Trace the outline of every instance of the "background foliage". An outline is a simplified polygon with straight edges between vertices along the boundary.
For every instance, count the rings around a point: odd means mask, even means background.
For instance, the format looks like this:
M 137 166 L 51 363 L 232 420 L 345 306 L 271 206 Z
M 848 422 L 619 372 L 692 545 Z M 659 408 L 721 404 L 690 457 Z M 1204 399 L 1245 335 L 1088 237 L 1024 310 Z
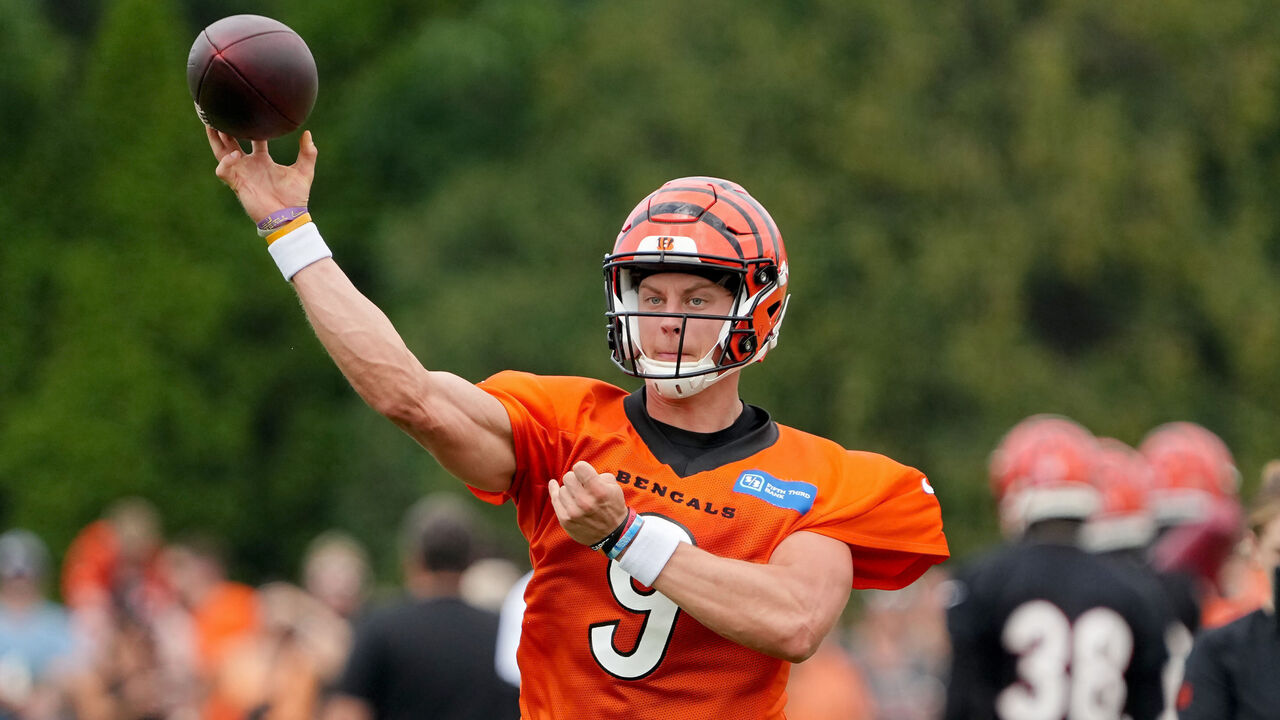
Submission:
M 185 86 L 184 57 L 199 28 L 222 16 L 247 11 L 283 19 L 310 42 L 321 72 L 320 100 L 309 123 L 322 153 L 312 206 L 343 266 L 394 321 L 424 362 L 478 380 L 503 368 L 597 375 L 626 385 L 604 350 L 599 260 L 633 203 L 669 177 L 706 173 L 738 179 L 769 207 L 789 240 L 795 291 L 780 351 L 745 375 L 746 396 L 784 422 L 924 468 L 939 491 L 954 552 L 963 556 L 996 538 L 984 460 L 1005 429 L 1031 412 L 1060 412 L 1131 444 L 1161 421 L 1193 419 L 1220 433 L 1236 452 L 1249 491 L 1261 464 L 1280 451 L 1280 287 L 1275 280 L 1280 234 L 1280 14 L 1260 0 L 1172 0 L 734 1 L 453 0 L 351 4 L 313 0 L 8 0 L 0 11 L 0 455 L 0 526 L 30 526 L 59 550 L 114 497 L 140 493 L 160 505 L 168 529 L 203 528 L 229 538 L 238 575 L 253 580 L 294 572 L 303 545 L 325 527 L 347 528 L 382 552 L 403 509 L 426 489 L 457 487 L 407 438 L 362 405 L 327 359 L 229 193 L 218 182 Z M 505 549 L 520 554 L 509 508 L 488 511 Z M 272 142 L 278 158 L 293 158 L 297 134 Z

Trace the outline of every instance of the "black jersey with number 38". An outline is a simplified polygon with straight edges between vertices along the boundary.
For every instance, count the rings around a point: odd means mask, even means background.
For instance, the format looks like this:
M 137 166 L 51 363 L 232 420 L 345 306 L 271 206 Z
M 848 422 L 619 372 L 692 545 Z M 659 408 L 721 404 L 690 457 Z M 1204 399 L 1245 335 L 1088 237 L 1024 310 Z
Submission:
M 957 574 L 955 595 L 947 616 L 953 647 L 953 660 L 947 700 L 946 720 L 997 718 L 1001 720 L 1153 720 L 1163 709 L 1162 671 L 1167 655 L 1163 638 L 1170 614 L 1157 589 L 1145 578 L 1124 569 L 1123 565 L 1072 546 L 1025 542 L 995 550 Z

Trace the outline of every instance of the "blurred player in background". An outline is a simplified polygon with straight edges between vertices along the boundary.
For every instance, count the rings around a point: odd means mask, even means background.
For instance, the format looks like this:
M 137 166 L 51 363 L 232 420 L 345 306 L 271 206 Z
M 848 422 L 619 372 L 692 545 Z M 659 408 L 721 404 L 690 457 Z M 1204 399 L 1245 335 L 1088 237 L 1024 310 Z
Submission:
M 1154 470 L 1143 455 L 1121 441 L 1111 438 L 1100 438 L 1094 468 L 1095 483 L 1100 491 L 1100 505 L 1084 527 L 1083 544 L 1086 549 L 1115 560 L 1128 572 L 1145 577 L 1158 589 L 1166 602 L 1165 644 L 1169 655 L 1162 678 L 1165 706 L 1164 718 L 1174 718 L 1174 701 L 1182 680 L 1183 665 L 1192 645 L 1192 632 L 1199 624 L 1199 605 L 1188 584 L 1167 573 L 1159 573 L 1151 565 L 1149 557 L 1150 546 L 1156 535 L 1157 527 L 1151 505 Z
M 1090 431 L 1067 418 L 1040 415 L 1023 420 L 1006 434 L 991 456 L 990 472 L 1002 527 L 1010 542 L 956 574 L 953 604 L 948 611 L 948 626 L 952 641 L 952 661 L 945 717 L 951 720 L 1061 720 L 1075 718 L 1150 720 L 1159 716 L 1164 704 L 1161 676 L 1167 654 L 1163 642 L 1168 613 L 1157 588 L 1108 560 L 1088 553 L 1078 546 L 1080 528 L 1100 504 L 1094 468 L 1099 447 Z
M 367 551 L 359 541 L 348 533 L 338 530 L 327 530 L 316 537 L 309 543 L 304 555 L 302 571 L 302 586 L 311 595 L 322 602 L 332 611 L 349 622 L 355 621 L 361 614 L 372 584 L 372 572 Z
M 1237 547 L 1243 532 L 1243 519 L 1238 494 L 1240 476 L 1229 448 L 1216 434 L 1195 423 L 1180 421 L 1162 424 L 1150 431 L 1137 447 L 1152 469 L 1151 501 L 1157 524 L 1157 534 L 1149 553 L 1151 563 L 1160 574 L 1178 610 L 1193 635 L 1204 623 L 1206 614 L 1213 615 L 1224 601 L 1223 568 Z M 1199 616 L 1192 621 L 1186 620 L 1188 602 L 1194 602 Z
M 763 358 L 775 346 L 786 309 L 790 276 L 782 236 L 767 211 L 738 184 L 705 176 L 675 179 L 648 196 L 628 215 L 604 264 L 610 349 L 619 369 L 644 381 L 633 393 L 597 380 L 503 372 L 475 385 L 451 373 L 425 370 L 386 318 L 344 275 L 306 213 L 268 232 L 306 207 L 317 154 L 309 133 L 303 133 L 298 161 L 287 167 L 274 164 L 263 141 L 246 154 L 235 140 L 210 129 L 207 134 L 222 178 L 268 237 L 269 251 L 300 297 L 309 320 L 336 364 L 367 403 L 401 427 L 484 501 L 514 503 L 533 567 L 519 648 L 523 717 L 782 718 L 789 664 L 812 655 L 839 617 L 852 587 L 893 589 L 907 585 L 948 555 L 937 500 L 923 473 L 876 454 L 848 451 L 833 442 L 779 425 L 764 411 L 739 399 L 739 369 Z
M 226 566 L 226 552 L 222 541 L 215 536 L 196 532 L 187 535 L 169 544 L 163 552 L 166 575 L 181 606 L 188 615 L 191 649 L 194 653 L 195 672 L 202 690 L 201 720 L 243 720 L 251 709 L 240 702 L 242 698 L 231 685 L 240 647 L 253 639 L 262 627 L 263 616 L 260 598 L 252 587 L 229 579 Z
M 0 720 L 54 720 L 64 716 L 63 697 L 72 667 L 79 662 L 68 615 L 64 608 L 48 598 L 49 555 L 44 543 L 39 537 L 27 530 L 13 529 L 0 534 Z
M 520 716 L 516 690 L 498 676 L 494 661 L 497 646 L 498 614 L 469 605 L 461 595 L 462 576 L 475 559 L 476 523 L 468 507 L 449 495 L 424 497 L 406 513 L 402 544 L 402 559 L 407 599 L 374 611 L 358 626 L 354 645 L 323 716 L 325 720 L 506 720 Z
M 1224 626 L 1205 631 L 1198 637 L 1186 665 L 1185 681 L 1178 698 L 1178 717 L 1182 720 L 1272 720 L 1280 715 L 1280 625 L 1276 621 L 1277 591 L 1280 586 L 1280 495 L 1262 492 L 1249 519 L 1254 559 L 1270 580 L 1268 593 L 1262 607 Z
M 945 619 L 946 605 L 951 596 L 951 578 L 943 567 L 934 567 L 920 581 L 901 591 L 872 591 L 862 604 L 861 615 L 852 627 L 850 649 L 876 712 L 866 715 L 877 720 L 934 720 L 941 716 L 945 703 L 949 653 L 949 642 Z
M 1263 607 L 1271 598 L 1271 579 L 1267 571 L 1260 564 L 1256 546 L 1257 528 L 1253 527 L 1244 541 L 1236 544 L 1233 552 L 1229 555 L 1219 573 L 1220 595 L 1210 597 L 1205 606 L 1203 614 L 1203 627 L 1210 628 L 1222 626 Z M 1280 460 L 1271 460 L 1263 468 L 1258 489 L 1253 499 L 1253 505 L 1258 508 L 1280 498 Z
M 156 616 L 174 600 L 161 566 L 161 551 L 163 543 L 159 513 L 150 501 L 139 497 L 125 497 L 111 503 L 100 518 L 88 524 L 75 536 L 67 550 L 62 567 L 62 595 L 81 633 L 95 646 L 109 642 L 115 618 L 125 615 L 145 626 L 153 623 Z

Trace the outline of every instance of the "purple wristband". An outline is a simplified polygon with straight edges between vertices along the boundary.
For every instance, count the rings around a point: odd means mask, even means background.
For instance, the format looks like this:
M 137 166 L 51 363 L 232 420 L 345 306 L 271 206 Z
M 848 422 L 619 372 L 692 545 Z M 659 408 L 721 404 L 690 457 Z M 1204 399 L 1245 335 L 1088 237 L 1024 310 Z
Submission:
M 308 211 L 306 207 L 288 207 L 271 213 L 257 224 L 257 228 L 260 234 L 269 234 L 279 228 L 291 221 L 304 214 Z

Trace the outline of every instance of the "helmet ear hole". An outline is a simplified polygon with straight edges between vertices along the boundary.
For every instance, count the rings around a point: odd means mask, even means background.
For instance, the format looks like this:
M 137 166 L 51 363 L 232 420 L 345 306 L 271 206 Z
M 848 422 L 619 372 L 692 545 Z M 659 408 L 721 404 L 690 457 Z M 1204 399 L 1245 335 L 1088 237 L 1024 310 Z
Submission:
M 767 309 L 767 313 L 771 318 L 775 316 L 781 306 L 781 301 L 771 304 Z

